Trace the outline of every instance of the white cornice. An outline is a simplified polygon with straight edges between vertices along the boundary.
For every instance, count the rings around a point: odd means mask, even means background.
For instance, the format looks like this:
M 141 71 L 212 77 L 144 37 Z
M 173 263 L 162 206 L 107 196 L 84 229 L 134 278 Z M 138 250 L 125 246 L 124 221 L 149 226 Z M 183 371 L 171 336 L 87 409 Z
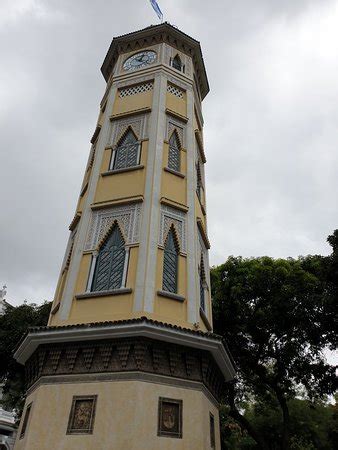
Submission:
M 92 324 L 87 326 L 64 328 L 48 330 L 49 329 L 29 333 L 24 339 L 15 353 L 14 357 L 18 363 L 24 364 L 40 344 L 53 344 L 104 339 L 135 337 L 143 337 L 207 351 L 211 353 L 219 367 L 226 381 L 230 381 L 235 376 L 235 370 L 232 362 L 222 342 L 210 336 L 190 333 L 182 330 L 171 328 L 167 328 L 150 323 L 145 322 L 137 323 L 117 324 L 101 326 L 96 326 Z

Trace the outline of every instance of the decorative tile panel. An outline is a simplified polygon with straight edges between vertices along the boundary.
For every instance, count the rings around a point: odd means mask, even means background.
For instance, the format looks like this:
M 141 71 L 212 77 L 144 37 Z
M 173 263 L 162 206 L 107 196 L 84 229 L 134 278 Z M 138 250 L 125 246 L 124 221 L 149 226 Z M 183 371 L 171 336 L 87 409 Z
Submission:
M 137 203 L 131 205 L 115 206 L 110 208 L 93 211 L 90 225 L 85 246 L 85 250 L 92 250 L 96 249 L 98 245 L 114 222 L 117 221 L 126 241 L 127 244 L 137 243 L 139 240 L 139 233 L 141 214 L 142 204 Z
M 180 249 L 182 252 L 186 252 L 186 213 L 175 208 L 165 205 L 161 205 L 160 233 L 159 234 L 159 245 L 164 246 L 167 235 L 171 226 L 174 225 L 179 241 Z

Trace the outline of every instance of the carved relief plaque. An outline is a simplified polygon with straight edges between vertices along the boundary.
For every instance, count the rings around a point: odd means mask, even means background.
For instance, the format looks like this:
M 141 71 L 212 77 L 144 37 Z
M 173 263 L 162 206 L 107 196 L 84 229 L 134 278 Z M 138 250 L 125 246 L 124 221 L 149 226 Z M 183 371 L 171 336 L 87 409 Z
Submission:
M 92 433 L 93 429 L 95 410 L 97 396 L 88 396 L 84 397 L 74 396 L 68 424 L 67 434 L 88 434 Z
M 159 400 L 159 412 L 158 435 L 162 436 L 178 438 L 182 438 L 182 400 L 169 399 L 160 397 Z

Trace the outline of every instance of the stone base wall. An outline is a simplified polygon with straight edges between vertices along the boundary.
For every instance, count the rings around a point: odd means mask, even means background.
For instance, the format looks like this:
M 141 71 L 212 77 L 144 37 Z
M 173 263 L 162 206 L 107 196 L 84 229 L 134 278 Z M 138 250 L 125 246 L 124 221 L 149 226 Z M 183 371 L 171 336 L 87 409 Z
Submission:
M 93 379 L 88 375 L 71 375 L 48 377 L 42 377 L 27 398 L 23 416 L 28 407 L 30 411 L 24 434 L 22 434 L 23 420 L 20 425 L 15 450 L 76 450 L 80 449 L 89 450 L 95 449 L 110 450 L 220 450 L 219 415 L 217 406 L 202 383 L 184 381 L 169 377 L 134 372 L 128 375 L 138 377 L 140 380 L 130 380 L 118 379 L 118 372 L 115 380 Z M 85 410 L 78 411 L 78 427 L 88 420 L 85 430 L 74 430 L 74 402 L 84 399 Z M 214 439 L 210 431 L 210 416 L 214 421 Z M 165 407 L 173 407 L 172 413 L 166 414 Z M 108 377 L 108 373 L 99 376 Z M 127 377 L 127 372 L 120 374 Z M 168 428 L 163 430 L 163 423 Z M 92 410 L 87 413 L 90 406 Z

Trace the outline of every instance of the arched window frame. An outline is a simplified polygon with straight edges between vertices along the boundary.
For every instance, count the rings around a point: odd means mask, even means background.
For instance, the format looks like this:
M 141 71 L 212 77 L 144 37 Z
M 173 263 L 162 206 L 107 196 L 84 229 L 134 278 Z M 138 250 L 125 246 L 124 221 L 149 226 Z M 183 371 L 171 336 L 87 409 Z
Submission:
M 109 168 L 110 171 L 118 170 L 137 166 L 140 164 L 141 148 L 141 143 L 138 139 L 131 126 L 129 126 L 123 134 L 119 140 L 117 144 L 112 150 L 111 158 Z M 134 137 L 134 141 L 127 142 L 131 138 L 129 137 Z M 125 155 L 122 155 L 124 151 Z M 124 157 L 125 161 L 122 161 Z
M 171 58 L 170 63 L 170 64 L 174 69 L 184 73 L 185 71 L 185 67 L 182 63 L 182 61 L 179 55 L 180 54 L 176 54 L 174 58 Z
M 86 292 L 101 292 L 105 290 L 95 290 L 95 279 L 96 273 L 100 259 L 100 252 L 103 248 L 107 240 L 109 240 L 112 234 L 117 229 L 121 236 L 124 243 L 124 255 L 123 268 L 120 286 L 112 288 L 108 287 L 107 291 L 111 291 L 121 289 L 126 287 L 128 265 L 129 261 L 129 246 L 126 246 L 126 240 L 122 231 L 116 219 L 100 243 L 97 250 L 93 252 L 89 275 L 87 285 Z
M 180 172 L 181 168 L 181 145 L 179 137 L 176 128 L 172 133 L 169 139 L 168 161 L 168 168 L 177 172 Z
M 206 313 L 206 297 L 205 292 L 206 288 L 206 284 L 205 269 L 203 255 L 201 254 L 199 269 L 198 268 L 199 274 L 200 296 L 200 307 L 203 312 Z
M 162 283 L 162 287 L 163 291 L 168 292 L 175 294 L 179 293 L 178 292 L 178 284 L 179 262 L 179 255 L 180 251 L 176 232 L 175 227 L 172 225 L 169 230 L 164 243 L 163 268 Z
M 203 188 L 204 190 L 203 183 L 201 169 L 201 165 L 199 159 L 196 164 L 196 192 L 199 199 L 201 203 L 203 202 L 203 198 L 202 194 Z

